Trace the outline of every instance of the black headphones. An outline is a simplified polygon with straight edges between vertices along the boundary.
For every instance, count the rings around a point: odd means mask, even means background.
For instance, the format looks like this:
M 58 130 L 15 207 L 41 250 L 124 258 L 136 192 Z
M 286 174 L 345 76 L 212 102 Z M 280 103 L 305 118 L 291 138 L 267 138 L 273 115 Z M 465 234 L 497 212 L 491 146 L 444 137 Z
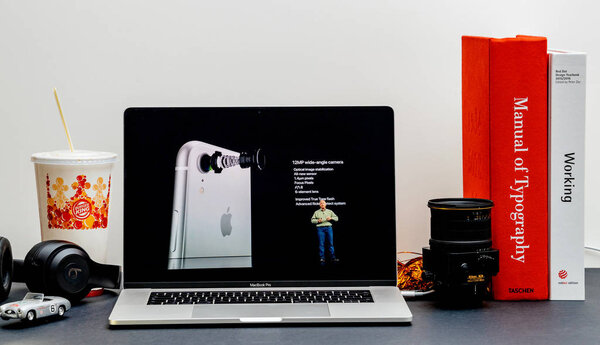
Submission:
M 53 240 L 38 243 L 28 252 L 24 260 L 13 260 L 11 247 L 9 240 L 0 236 L 0 302 L 8 296 L 13 281 L 18 282 L 25 282 L 30 291 L 65 297 L 71 301 L 78 301 L 85 297 L 92 288 L 99 287 L 116 289 L 120 287 L 120 266 L 95 263 L 82 248 L 75 244 L 67 241 Z

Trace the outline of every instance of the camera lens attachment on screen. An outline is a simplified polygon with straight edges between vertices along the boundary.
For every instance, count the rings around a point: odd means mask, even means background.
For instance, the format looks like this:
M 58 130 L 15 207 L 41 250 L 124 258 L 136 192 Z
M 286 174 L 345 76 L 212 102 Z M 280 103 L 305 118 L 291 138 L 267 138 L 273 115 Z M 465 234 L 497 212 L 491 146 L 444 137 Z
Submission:
M 263 170 L 266 163 L 266 157 L 261 149 L 257 149 L 250 152 L 241 152 L 240 156 L 224 155 L 220 151 L 216 151 L 211 155 L 205 154 L 200 157 L 198 161 L 198 166 L 201 171 L 207 173 L 212 170 L 216 173 L 221 173 L 225 169 L 233 167 L 238 165 L 242 168 L 248 168 L 253 167 L 259 170 Z
M 255 167 L 259 170 L 264 170 L 266 163 L 266 157 L 263 151 L 259 148 L 251 152 L 241 152 L 239 159 L 239 163 L 241 168 Z
M 499 270 L 499 253 L 497 249 L 492 248 L 491 231 L 491 211 L 493 204 L 492 200 L 465 198 L 449 198 L 445 199 L 432 199 L 428 203 L 431 213 L 431 237 L 429 241 L 430 246 L 423 248 L 423 276 L 425 280 L 433 281 L 437 294 L 444 299 L 456 301 L 480 301 L 489 296 L 491 279 Z

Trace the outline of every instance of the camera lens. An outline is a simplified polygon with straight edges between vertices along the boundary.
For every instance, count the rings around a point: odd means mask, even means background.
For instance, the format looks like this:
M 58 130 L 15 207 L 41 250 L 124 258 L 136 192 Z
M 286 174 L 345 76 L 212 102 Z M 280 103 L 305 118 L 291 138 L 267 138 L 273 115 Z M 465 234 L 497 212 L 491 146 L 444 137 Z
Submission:
M 491 210 L 493 206 L 493 202 L 485 199 L 469 199 L 465 198 L 459 199 L 445 198 L 447 199 L 433 199 L 428 202 L 428 206 L 431 212 L 431 236 L 430 245 L 436 245 L 478 247 L 487 247 L 491 246 Z
M 211 156 L 208 155 L 208 154 L 204 154 L 199 158 L 198 163 L 198 168 L 199 168 L 201 172 L 208 173 L 211 169 Z
M 491 211 L 494 204 L 491 200 L 467 198 L 446 198 L 444 199 L 432 199 L 428 203 L 431 213 L 431 237 L 429 241 L 430 247 L 423 248 L 423 269 L 427 280 L 433 281 L 436 293 L 447 301 L 451 300 L 455 303 L 480 301 L 489 295 L 491 278 L 499 272 L 499 252 L 492 247 Z

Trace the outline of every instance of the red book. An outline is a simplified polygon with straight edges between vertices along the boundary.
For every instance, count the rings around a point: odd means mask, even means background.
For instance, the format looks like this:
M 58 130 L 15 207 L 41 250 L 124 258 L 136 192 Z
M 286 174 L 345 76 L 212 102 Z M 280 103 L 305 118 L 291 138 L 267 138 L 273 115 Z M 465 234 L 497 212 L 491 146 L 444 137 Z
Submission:
M 547 109 L 547 40 L 542 37 L 522 37 L 500 39 L 464 36 L 462 40 L 463 182 L 463 196 L 491 199 L 495 205 L 492 211 L 492 245 L 500 251 L 500 271 L 492 281 L 493 298 L 501 300 L 536 300 L 548 298 L 548 202 L 547 184 L 548 164 Z

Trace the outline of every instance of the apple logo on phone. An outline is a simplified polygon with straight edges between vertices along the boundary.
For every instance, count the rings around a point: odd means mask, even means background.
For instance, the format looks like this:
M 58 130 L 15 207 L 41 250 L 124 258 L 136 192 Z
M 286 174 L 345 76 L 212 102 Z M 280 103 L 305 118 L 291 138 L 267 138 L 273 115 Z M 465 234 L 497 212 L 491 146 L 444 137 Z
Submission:
M 230 235 L 231 235 L 232 230 L 232 226 L 231 222 L 232 214 L 230 214 L 230 207 L 228 207 L 226 213 L 221 216 L 220 224 L 221 230 L 223 237 Z

